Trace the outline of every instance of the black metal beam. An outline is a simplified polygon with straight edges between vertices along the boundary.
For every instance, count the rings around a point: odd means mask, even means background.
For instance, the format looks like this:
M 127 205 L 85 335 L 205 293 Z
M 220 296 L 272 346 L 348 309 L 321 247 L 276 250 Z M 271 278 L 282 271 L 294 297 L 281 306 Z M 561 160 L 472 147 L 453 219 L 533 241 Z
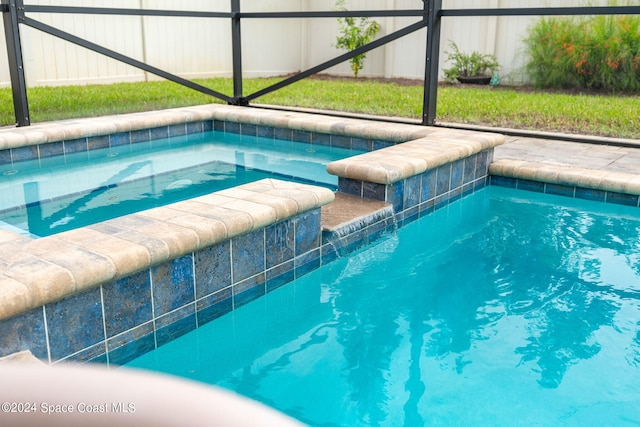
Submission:
M 232 13 L 226 12 L 190 11 L 168 10 L 146 9 L 116 8 L 84 7 L 59 6 L 37 5 L 25 6 L 25 11 L 31 13 L 48 13 L 71 14 L 115 15 L 138 16 L 157 16 L 209 18 L 230 18 Z
M 230 18 L 234 12 L 181 11 L 173 10 L 142 9 L 120 8 L 88 7 L 59 6 L 44 5 L 25 6 L 25 11 L 33 13 L 87 14 L 110 15 L 155 16 L 190 17 L 217 18 Z M 363 10 L 361 11 L 305 11 L 283 12 L 249 12 L 235 13 L 240 19 L 249 18 L 329 18 L 354 17 L 399 17 L 422 16 L 423 10 Z
M 438 83 L 441 31 L 441 17 L 440 13 L 442 6 L 442 0 L 431 0 L 425 3 L 427 15 L 427 22 L 426 59 L 424 88 L 422 125 L 432 126 L 435 124 L 437 103 L 437 95 Z
M 559 16 L 582 15 L 617 15 L 640 14 L 640 6 L 612 6 L 586 7 L 555 7 L 511 8 L 473 9 L 444 9 L 439 13 L 444 17 L 472 17 L 495 16 Z
M 423 10 L 346 10 L 344 11 L 307 11 L 285 12 L 245 12 L 241 13 L 241 18 L 327 18 L 361 17 L 365 18 L 372 17 L 418 17 L 423 15 Z
M 232 104 L 237 105 L 248 105 L 248 101 L 243 98 L 243 78 L 242 59 L 241 36 L 240 0 L 231 0 L 231 11 L 232 19 L 231 23 L 232 49 L 233 94 L 234 93 Z
M 234 100 L 228 96 L 201 85 L 180 77 L 121 54 L 117 52 L 91 42 L 60 30 L 30 18 L 25 18 L 24 24 L 54 36 L 78 45 L 98 53 L 166 79 L 219 99 L 231 103 Z
M 9 67 L 15 118 L 17 126 L 30 126 L 30 119 L 25 76 L 19 27 L 19 23 L 24 19 L 24 10 L 22 0 L 2 0 L 3 10 L 3 20 Z
M 277 83 L 249 95 L 244 98 L 247 102 L 289 85 L 309 76 L 325 70 L 338 64 L 390 42 L 423 28 L 426 26 L 426 21 L 420 21 L 403 28 L 349 52 L 304 71 L 296 74 Z

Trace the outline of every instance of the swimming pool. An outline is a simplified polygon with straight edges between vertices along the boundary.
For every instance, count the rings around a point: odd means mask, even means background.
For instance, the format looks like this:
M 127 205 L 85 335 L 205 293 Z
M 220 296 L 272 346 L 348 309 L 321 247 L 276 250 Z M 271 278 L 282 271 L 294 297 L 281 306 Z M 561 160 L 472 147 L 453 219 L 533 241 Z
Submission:
M 127 364 L 131 366 L 165 372 L 223 386 L 266 403 L 312 425 L 630 425 L 640 423 L 640 269 L 640 220 L 637 208 L 578 200 L 490 186 L 404 227 L 374 246 L 340 259 Z
M 33 159 L 47 164 L 54 157 L 112 147 L 118 150 L 160 138 L 192 136 L 213 130 L 228 133 L 304 142 L 308 144 L 372 151 L 328 164 L 327 170 L 338 179 L 339 197 L 329 188 L 277 179 L 265 179 L 36 239 L 0 227 L 0 357 L 27 350 L 45 363 L 54 364 L 65 361 L 98 362 L 117 366 L 192 330 L 334 260 L 340 254 L 362 247 L 394 227 L 399 227 L 487 185 L 494 148 L 505 142 L 502 135 L 291 112 L 214 104 L 172 110 L 73 120 L 0 131 L 0 169 Z M 211 271 L 221 257 L 232 262 L 226 269 Z M 371 221 L 358 218 L 362 211 L 381 213 Z
M 159 139 L 143 143 L 115 146 L 0 166 L 0 227 L 41 237 L 103 221 L 135 212 L 184 200 L 265 178 L 276 178 L 324 186 L 333 189 L 337 188 L 338 178 L 327 173 L 326 166 L 329 162 L 365 152 L 360 150 L 216 131 L 204 133 Z

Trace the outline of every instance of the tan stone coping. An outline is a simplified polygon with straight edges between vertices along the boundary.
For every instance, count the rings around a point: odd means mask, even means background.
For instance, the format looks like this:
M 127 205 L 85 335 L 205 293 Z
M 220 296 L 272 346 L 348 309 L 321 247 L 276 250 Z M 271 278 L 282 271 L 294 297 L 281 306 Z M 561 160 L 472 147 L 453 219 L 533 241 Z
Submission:
M 433 129 L 427 135 L 414 140 L 357 156 L 333 162 L 328 165 L 327 169 L 329 173 L 345 178 L 381 184 L 390 184 L 472 155 L 499 145 L 504 142 L 504 136 L 497 134 L 445 129 Z
M 493 162 L 490 166 L 490 174 L 500 176 L 523 179 L 547 183 L 556 184 L 623 193 L 634 195 L 640 195 L 640 176 L 636 174 L 606 170 L 591 169 L 562 164 L 554 164 L 546 162 L 540 162 L 509 159 L 501 159 Z
M 350 118 L 326 116 L 326 115 L 214 104 L 157 111 L 60 121 L 36 124 L 26 127 L 9 127 L 0 129 L 0 150 L 59 141 L 159 127 L 206 120 L 216 120 L 293 129 L 297 130 L 396 142 L 403 142 L 431 135 L 452 134 L 461 132 L 416 125 Z M 467 132 L 471 136 L 477 132 Z
M 89 226 L 38 239 L 32 239 L 0 229 L 0 319 L 7 318 L 112 280 L 124 277 L 155 265 L 269 225 L 330 203 L 334 198 L 333 192 L 325 188 L 272 179 L 265 179 L 207 195 L 129 215 Z

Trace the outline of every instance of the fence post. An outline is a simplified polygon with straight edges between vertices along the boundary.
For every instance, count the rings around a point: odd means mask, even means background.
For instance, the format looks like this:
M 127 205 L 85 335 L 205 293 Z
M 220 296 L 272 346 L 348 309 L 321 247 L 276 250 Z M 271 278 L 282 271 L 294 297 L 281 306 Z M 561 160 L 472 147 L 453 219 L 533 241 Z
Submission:
M 248 102 L 244 99 L 243 94 L 242 64 L 241 35 L 240 0 L 231 0 L 232 32 L 232 55 L 233 77 L 233 89 L 234 93 L 233 98 L 233 104 L 238 105 L 248 105 Z
M 441 17 L 440 12 L 442 8 L 442 0 L 424 0 L 425 13 L 427 18 L 427 43 L 423 108 L 422 125 L 432 126 L 435 125 L 437 96 L 440 48 L 441 28 Z
M 23 0 L 2 0 L 2 11 L 5 34 L 12 92 L 16 122 L 17 126 L 30 126 L 30 121 L 26 85 L 19 28 L 19 23 L 24 20 L 24 7 Z

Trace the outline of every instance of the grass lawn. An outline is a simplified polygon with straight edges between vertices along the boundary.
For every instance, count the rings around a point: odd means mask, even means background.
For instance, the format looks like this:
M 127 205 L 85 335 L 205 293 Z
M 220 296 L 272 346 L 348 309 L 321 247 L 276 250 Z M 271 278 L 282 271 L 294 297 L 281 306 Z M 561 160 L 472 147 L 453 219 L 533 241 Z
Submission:
M 578 94 L 525 90 L 518 88 L 467 87 L 456 85 L 441 85 L 438 94 L 437 120 L 443 122 L 471 124 L 520 129 L 605 136 L 624 138 L 640 138 L 640 95 Z M 220 101 L 170 82 L 149 82 L 106 85 L 50 87 L 31 87 L 28 92 L 32 123 L 63 119 L 162 109 Z M 314 108 L 416 119 L 420 119 L 422 112 L 422 87 L 420 81 L 337 78 L 314 78 L 304 80 L 255 100 L 254 103 Z M 10 88 L 0 89 L 0 125 L 9 125 L 15 122 Z M 197 81 L 201 84 L 228 95 L 232 94 L 232 79 L 218 78 Z M 278 78 L 244 79 L 244 93 L 248 94 L 277 82 Z

